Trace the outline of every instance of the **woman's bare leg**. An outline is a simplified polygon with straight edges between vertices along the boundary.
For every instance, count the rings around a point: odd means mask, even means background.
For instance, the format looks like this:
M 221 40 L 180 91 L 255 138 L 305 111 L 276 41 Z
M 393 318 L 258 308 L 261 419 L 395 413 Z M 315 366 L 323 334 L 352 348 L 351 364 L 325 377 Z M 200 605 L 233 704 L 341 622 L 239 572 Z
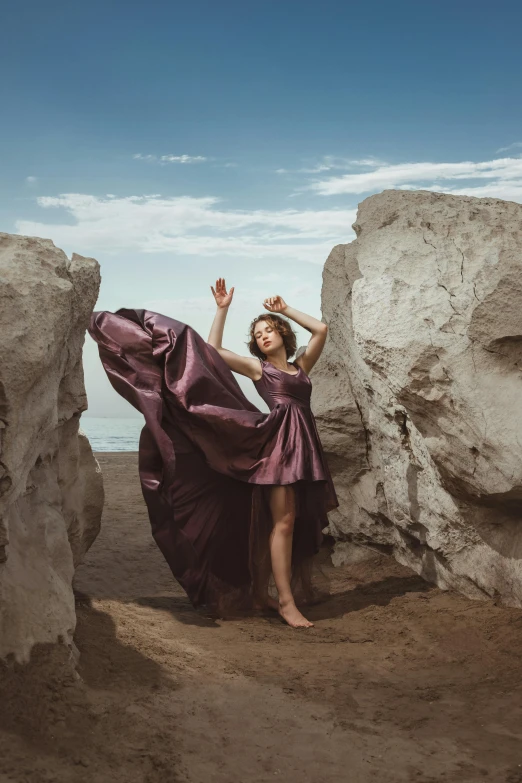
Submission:
M 293 531 L 295 516 L 295 498 L 294 489 L 291 485 L 272 486 L 270 496 L 270 506 L 273 523 L 273 528 L 270 538 L 270 548 L 273 574 L 279 596 L 279 613 L 291 627 L 310 627 L 314 625 L 305 618 L 297 608 L 290 586 Z

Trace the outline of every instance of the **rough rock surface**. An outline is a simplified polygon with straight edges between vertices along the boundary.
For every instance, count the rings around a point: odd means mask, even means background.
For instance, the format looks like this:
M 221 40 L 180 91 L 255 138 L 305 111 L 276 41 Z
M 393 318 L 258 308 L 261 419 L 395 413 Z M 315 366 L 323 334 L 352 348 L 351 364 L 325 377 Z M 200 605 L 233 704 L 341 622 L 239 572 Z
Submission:
M 322 309 L 325 322 L 329 325 L 329 341 L 314 373 L 314 408 L 342 507 L 330 516 L 330 532 L 338 539 L 336 562 L 350 555 L 350 542 L 388 553 L 442 588 L 453 588 L 472 598 L 495 597 L 505 605 L 522 606 L 522 205 L 495 199 L 444 195 L 426 191 L 387 191 L 362 201 L 354 228 L 358 237 L 353 243 L 334 247 L 323 272 Z
M 86 327 L 97 298 L 100 281 L 98 262 L 73 254 L 71 260 L 49 240 L 0 233 L 0 659 L 11 656 L 19 662 L 27 662 L 34 644 L 60 642 L 71 645 L 76 620 L 72 585 L 73 572 L 99 531 L 103 501 L 102 475 L 86 437 L 79 429 L 80 415 L 87 407 L 82 364 L 82 350 Z

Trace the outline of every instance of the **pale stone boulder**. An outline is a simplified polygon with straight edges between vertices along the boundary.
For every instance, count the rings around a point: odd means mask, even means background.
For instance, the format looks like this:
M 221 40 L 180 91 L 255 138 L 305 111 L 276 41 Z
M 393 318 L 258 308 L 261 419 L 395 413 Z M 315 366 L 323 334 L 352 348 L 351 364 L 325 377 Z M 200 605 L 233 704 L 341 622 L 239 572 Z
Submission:
M 441 588 L 453 588 L 472 598 L 495 597 L 505 605 L 522 606 L 522 205 L 495 199 L 445 195 L 426 191 L 388 191 L 369 197 L 359 205 L 354 243 L 334 247 L 323 270 L 322 318 L 329 326 L 329 340 L 313 375 L 314 391 L 313 406 L 342 505 L 330 515 L 330 532 L 341 542 L 361 544 L 392 555 Z M 337 561 L 343 560 L 341 544 Z
M 70 646 L 72 654 L 76 653 L 72 640 L 76 620 L 72 584 L 73 571 L 99 531 L 103 501 L 102 474 L 85 435 L 78 428 L 81 414 L 87 407 L 82 364 L 82 350 L 87 325 L 97 298 L 101 278 L 97 261 L 74 254 L 71 260 L 49 240 L 0 233 L 0 658 L 12 657 L 20 662 L 27 662 L 34 644 L 61 642 Z

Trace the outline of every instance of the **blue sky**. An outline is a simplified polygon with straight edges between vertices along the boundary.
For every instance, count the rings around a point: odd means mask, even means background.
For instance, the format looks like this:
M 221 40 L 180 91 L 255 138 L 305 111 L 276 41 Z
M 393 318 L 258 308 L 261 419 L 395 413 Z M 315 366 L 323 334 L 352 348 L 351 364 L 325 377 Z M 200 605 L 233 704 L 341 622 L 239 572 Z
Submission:
M 222 275 L 236 290 L 223 345 L 243 353 L 248 321 L 262 310 L 261 299 L 280 292 L 292 306 L 320 317 L 321 269 L 332 246 L 354 239 L 351 227 L 359 201 L 386 188 L 421 188 L 522 201 L 521 3 L 473 0 L 426 2 L 308 2 L 301 0 L 154 2 L 20 2 L 2 6 L 4 37 L 0 53 L 2 116 L 0 127 L 0 230 L 49 237 L 66 251 L 96 257 L 101 264 L 103 280 L 97 310 L 133 306 L 159 310 L 193 325 L 206 339 L 215 309 L 209 286 Z M 99 364 L 94 344 L 88 337 L 84 354 L 90 415 L 133 415 L 128 405 L 112 391 Z M 240 381 L 247 394 L 265 410 L 249 381 Z M 297 329 L 303 344 L 306 333 Z

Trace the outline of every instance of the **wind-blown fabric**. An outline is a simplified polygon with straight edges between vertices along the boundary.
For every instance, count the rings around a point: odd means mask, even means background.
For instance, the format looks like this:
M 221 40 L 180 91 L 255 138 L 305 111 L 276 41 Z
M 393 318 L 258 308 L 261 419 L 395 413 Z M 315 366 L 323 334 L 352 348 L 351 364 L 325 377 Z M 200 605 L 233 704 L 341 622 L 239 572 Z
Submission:
M 269 544 L 272 521 L 269 503 L 269 487 L 276 484 L 294 485 L 296 508 L 292 559 L 294 588 L 310 599 L 311 589 L 309 566 L 320 545 L 328 512 L 339 505 L 310 407 L 311 381 L 300 367 L 294 376 L 262 361 L 262 379 L 253 383 L 271 410 L 268 414 L 260 411 L 243 394 L 233 374 L 219 353 L 188 325 L 152 311 L 121 308 L 115 313 L 100 311 L 92 314 L 89 333 L 98 345 L 100 358 L 113 388 L 145 416 L 145 423 L 139 440 L 139 474 L 154 539 L 194 606 L 204 605 L 222 614 L 248 608 L 266 598 L 270 567 Z

